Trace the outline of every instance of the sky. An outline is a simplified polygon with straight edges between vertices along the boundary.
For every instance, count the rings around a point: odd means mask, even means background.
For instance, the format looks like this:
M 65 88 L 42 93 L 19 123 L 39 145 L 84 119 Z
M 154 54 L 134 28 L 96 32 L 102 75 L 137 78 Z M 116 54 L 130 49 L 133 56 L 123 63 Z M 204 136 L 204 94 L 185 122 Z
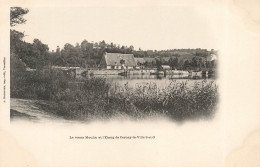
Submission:
M 133 45 L 135 49 L 150 50 L 159 50 L 189 48 L 217 49 L 219 41 L 220 31 L 222 19 L 215 14 L 218 13 L 216 6 L 206 6 L 208 7 L 187 5 L 169 6 L 152 5 L 142 6 L 120 6 L 114 5 L 106 6 L 99 5 L 95 6 L 75 6 L 71 7 L 67 6 L 54 7 L 26 7 L 30 10 L 28 14 L 23 17 L 27 20 L 26 24 L 16 26 L 15 29 L 26 33 L 25 41 L 32 42 L 36 37 L 49 46 L 50 50 L 55 50 L 57 46 L 63 47 L 66 43 L 74 44 L 80 43 L 85 39 L 90 42 L 98 42 L 103 40 L 117 44 L 130 46 Z

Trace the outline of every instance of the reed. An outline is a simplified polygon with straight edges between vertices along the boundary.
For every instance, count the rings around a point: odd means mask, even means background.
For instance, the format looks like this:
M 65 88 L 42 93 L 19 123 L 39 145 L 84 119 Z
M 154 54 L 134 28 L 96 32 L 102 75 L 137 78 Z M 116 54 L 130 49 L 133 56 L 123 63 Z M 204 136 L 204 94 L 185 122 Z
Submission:
M 67 119 L 86 120 L 101 119 L 105 120 L 119 116 L 127 117 L 133 119 L 144 119 L 153 116 L 165 116 L 172 119 L 180 121 L 189 119 L 204 118 L 209 118 L 213 116 L 216 110 L 218 98 L 218 87 L 214 81 L 205 81 L 196 82 L 191 89 L 187 86 L 187 82 L 178 82 L 174 80 L 165 88 L 161 89 L 154 83 L 149 83 L 140 85 L 134 88 L 129 87 L 126 83 L 123 87 L 118 85 L 114 87 L 103 78 L 97 78 L 93 77 L 78 81 L 66 74 L 56 71 L 29 73 L 16 78 L 12 78 L 13 85 L 11 91 L 11 97 L 46 100 L 48 103 L 41 104 L 40 106 L 47 111 L 54 113 Z
M 174 79 L 166 88 L 160 89 L 158 88 L 155 83 L 148 83 L 145 85 L 139 86 L 134 89 L 127 86 L 121 88 L 121 90 L 114 94 L 115 97 L 118 96 L 122 99 L 126 99 L 129 101 L 140 111 L 147 114 L 152 113 L 162 114 L 167 116 L 173 119 L 179 120 L 200 118 L 205 117 L 213 117 L 216 110 L 218 98 L 218 87 L 214 81 L 210 81 L 204 80 L 200 82 L 195 82 L 192 88 L 187 87 L 187 82 L 178 82 Z

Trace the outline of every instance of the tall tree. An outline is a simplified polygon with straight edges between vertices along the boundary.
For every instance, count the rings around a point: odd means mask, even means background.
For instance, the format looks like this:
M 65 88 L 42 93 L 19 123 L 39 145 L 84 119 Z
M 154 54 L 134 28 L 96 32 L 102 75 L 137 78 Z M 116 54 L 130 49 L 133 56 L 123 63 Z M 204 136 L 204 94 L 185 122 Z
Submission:
M 185 60 L 184 65 L 183 65 L 185 70 L 187 70 L 190 66 L 190 62 L 187 60 Z
M 198 66 L 198 62 L 196 58 L 197 57 L 193 57 L 191 62 L 191 66 L 194 68 L 197 68 Z
M 15 62 L 21 62 L 21 56 L 17 55 L 20 53 L 21 53 L 24 45 L 24 43 L 22 40 L 24 36 L 25 35 L 21 32 L 11 29 L 10 32 L 10 44 L 11 60 L 14 60 L 13 63 L 11 61 L 11 68 L 15 68 Z M 18 7 L 11 7 L 10 10 L 10 26 L 13 27 L 18 24 L 23 24 L 27 21 L 22 17 L 29 12 L 29 10 Z M 20 60 L 15 60 L 15 59 L 19 59 Z M 23 64 L 25 63 L 21 63 L 19 64 Z
M 156 59 L 156 66 L 159 70 L 161 67 L 162 63 L 160 59 Z
M 173 58 L 171 57 L 168 62 L 168 63 L 172 69 L 178 68 L 179 64 L 178 63 L 178 58 Z
M 24 77 L 26 67 L 25 63 L 21 60 L 20 55 L 23 47 L 25 43 L 22 40 L 24 36 L 24 34 L 18 31 L 10 29 L 10 91 L 11 97 L 15 96 L 18 92 L 16 91 L 20 84 L 22 84 Z M 10 26 L 12 27 L 18 24 L 22 24 L 26 22 L 26 20 L 22 17 L 30 11 L 28 9 L 24 9 L 17 7 L 15 7 L 10 9 Z
M 22 17 L 29 12 L 29 10 L 25 8 L 26 9 L 24 9 L 20 7 L 11 7 L 10 10 L 10 26 L 12 27 L 18 24 L 24 24 L 26 21 L 27 20 Z

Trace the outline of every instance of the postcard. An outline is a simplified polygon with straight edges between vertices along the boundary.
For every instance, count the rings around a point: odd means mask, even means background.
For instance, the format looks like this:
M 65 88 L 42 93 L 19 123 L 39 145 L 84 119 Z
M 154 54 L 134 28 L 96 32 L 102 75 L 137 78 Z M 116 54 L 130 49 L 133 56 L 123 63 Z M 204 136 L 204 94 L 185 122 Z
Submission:
M 259 130 L 260 118 L 260 74 L 260 47 L 259 42 L 260 26 L 259 22 L 260 2 L 255 0 L 249 1 L 211 1 L 201 0 L 194 2 L 190 0 L 180 1 L 153 0 L 133 1 L 126 0 L 70 1 L 65 0 L 45 1 L 40 0 L 29 1 L 8 2 L 1 4 L 1 62 L 0 167 L 14 166 L 41 167 L 130 166 L 178 166 L 193 167 L 214 166 L 218 167 L 227 166 L 260 166 L 260 134 Z

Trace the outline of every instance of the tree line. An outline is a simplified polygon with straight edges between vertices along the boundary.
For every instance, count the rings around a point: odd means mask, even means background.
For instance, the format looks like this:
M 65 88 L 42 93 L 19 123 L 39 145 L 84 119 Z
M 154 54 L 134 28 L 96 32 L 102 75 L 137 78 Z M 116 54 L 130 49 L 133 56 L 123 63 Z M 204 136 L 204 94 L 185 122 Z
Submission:
M 145 67 L 154 67 L 163 64 L 169 65 L 173 68 L 182 69 L 195 68 L 205 68 L 214 67 L 216 64 L 206 64 L 205 59 L 212 52 L 205 49 L 187 49 L 155 50 L 143 50 L 139 47 L 136 51 L 132 45 L 128 46 L 115 44 L 111 42 L 109 44 L 103 40 L 99 42 L 90 42 L 84 39 L 81 43 L 77 43 L 74 45 L 67 43 L 61 48 L 59 47 L 54 51 L 49 51 L 48 45 L 43 43 L 38 39 L 34 39 L 32 43 L 28 43 L 23 40 L 25 34 L 21 32 L 11 29 L 10 35 L 11 47 L 11 55 L 12 59 L 16 58 L 17 60 L 22 62 L 28 67 L 34 69 L 40 69 L 47 65 L 78 67 L 98 67 L 101 59 L 105 52 L 111 53 L 115 53 L 134 54 L 135 57 L 144 58 L 157 58 L 151 62 L 146 62 L 142 65 Z M 27 21 L 22 17 L 30 11 L 19 7 L 15 7 L 11 9 L 10 25 L 13 27 L 18 24 L 23 24 Z M 166 61 L 163 59 L 169 57 L 171 58 Z

